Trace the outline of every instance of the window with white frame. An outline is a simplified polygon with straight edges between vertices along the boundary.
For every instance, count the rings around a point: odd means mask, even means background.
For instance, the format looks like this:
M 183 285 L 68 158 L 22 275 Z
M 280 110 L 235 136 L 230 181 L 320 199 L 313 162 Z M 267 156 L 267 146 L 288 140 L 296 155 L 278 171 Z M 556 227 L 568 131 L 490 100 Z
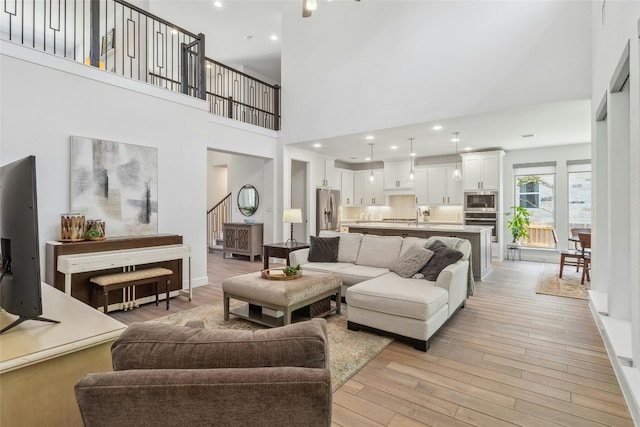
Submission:
M 527 164 L 514 165 L 515 187 L 515 196 L 516 204 L 527 209 L 531 215 L 530 217 L 531 223 L 528 228 L 529 237 L 520 243 L 524 247 L 555 248 L 555 240 L 553 235 L 555 227 L 555 188 L 556 166 L 555 162 Z
M 585 161 L 567 162 L 568 184 L 568 230 L 575 228 L 591 228 L 592 204 L 592 188 L 591 165 L 589 160 Z

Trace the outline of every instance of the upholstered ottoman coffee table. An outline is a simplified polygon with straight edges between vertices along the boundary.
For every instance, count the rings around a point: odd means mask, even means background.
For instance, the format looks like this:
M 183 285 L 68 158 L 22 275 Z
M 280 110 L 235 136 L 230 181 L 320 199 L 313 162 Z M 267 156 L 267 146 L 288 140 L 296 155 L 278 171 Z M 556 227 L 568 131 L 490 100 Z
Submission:
M 230 314 L 261 324 L 272 327 L 280 326 L 291 323 L 298 314 L 301 318 L 322 317 L 333 313 L 340 314 L 341 289 L 342 281 L 337 275 L 322 273 L 303 272 L 299 278 L 292 280 L 270 280 L 262 278 L 261 273 L 257 272 L 233 277 L 223 280 L 222 284 L 224 304 L 224 319 L 228 321 Z M 230 299 L 238 300 L 249 303 L 239 308 L 230 310 Z M 335 296 L 335 305 L 331 301 L 331 296 Z

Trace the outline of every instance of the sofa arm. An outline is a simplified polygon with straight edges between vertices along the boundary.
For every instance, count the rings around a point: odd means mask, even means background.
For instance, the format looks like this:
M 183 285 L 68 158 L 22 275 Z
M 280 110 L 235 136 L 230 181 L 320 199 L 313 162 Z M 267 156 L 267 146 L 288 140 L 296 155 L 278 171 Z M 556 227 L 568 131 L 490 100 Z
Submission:
M 449 316 L 467 299 L 468 275 L 469 261 L 465 260 L 465 261 L 460 260 L 455 263 L 451 264 L 441 271 L 436 280 L 435 285 L 447 290 L 449 297 L 448 301 L 449 307 Z
M 226 330 L 193 328 L 155 323 L 136 323 L 129 326 L 112 345 L 113 370 L 150 369 L 194 369 L 280 367 L 286 366 L 316 368 L 327 368 L 329 361 L 326 323 L 325 319 L 314 319 L 277 328 L 252 331 L 244 330 Z
M 332 398 L 329 369 L 295 368 L 279 368 L 159 370 L 134 370 L 85 375 L 75 386 L 75 394 L 85 426 L 122 426 L 136 424 L 135 420 L 145 425 L 198 426 L 331 426 Z
M 289 259 L 290 265 L 294 266 L 301 265 L 301 266 L 309 262 L 308 260 L 309 248 L 303 248 L 305 249 L 300 249 L 289 253 Z

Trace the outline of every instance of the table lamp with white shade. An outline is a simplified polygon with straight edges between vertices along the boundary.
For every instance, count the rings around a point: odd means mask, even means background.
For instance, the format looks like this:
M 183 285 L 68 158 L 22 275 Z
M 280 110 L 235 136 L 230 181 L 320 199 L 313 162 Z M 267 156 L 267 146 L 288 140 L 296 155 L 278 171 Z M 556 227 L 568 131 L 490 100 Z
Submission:
M 301 209 L 295 208 L 290 209 L 284 209 L 283 218 L 283 222 L 291 224 L 291 230 L 290 239 L 285 243 L 288 245 L 294 246 L 298 243 L 294 238 L 294 229 L 293 231 L 294 224 L 302 223 L 302 216 Z

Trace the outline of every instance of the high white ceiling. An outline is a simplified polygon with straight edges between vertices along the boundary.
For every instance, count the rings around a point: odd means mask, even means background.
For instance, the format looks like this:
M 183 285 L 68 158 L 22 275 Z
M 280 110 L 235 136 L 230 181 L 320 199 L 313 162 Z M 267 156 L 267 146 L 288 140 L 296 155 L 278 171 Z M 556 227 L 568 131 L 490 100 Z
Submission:
M 212 0 L 139 0 L 142 7 L 191 31 L 206 33 L 207 56 L 270 81 L 283 83 L 285 142 L 348 162 L 362 162 L 370 150 L 365 135 L 374 135 L 374 160 L 405 159 L 409 151 L 409 138 L 414 138 L 414 150 L 419 157 L 453 154 L 452 132 L 460 132 L 459 152 L 468 146 L 474 150 L 498 147 L 507 150 L 590 142 L 590 82 L 591 78 L 590 1 L 469 0 L 465 1 L 393 0 L 318 0 L 318 10 L 309 18 L 301 18 L 301 0 L 222 0 L 222 8 L 215 7 Z M 375 98 L 384 100 L 383 116 L 366 110 Z M 344 105 L 334 105 L 324 98 L 344 95 Z M 285 128 L 288 120 L 295 123 L 303 132 Z M 444 127 L 439 132 L 431 129 L 436 123 Z M 396 94 L 392 88 L 402 78 Z M 404 72 L 388 78 L 396 69 Z M 322 143 L 322 148 L 312 148 L 313 143 Z M 354 102 L 354 112 L 345 105 Z M 396 68 L 390 68 L 386 61 L 392 62 Z
M 577 100 L 542 104 L 468 116 L 360 133 L 293 144 L 298 147 L 315 151 L 323 155 L 352 163 L 364 162 L 370 153 L 369 143 L 374 143 L 374 160 L 400 160 L 409 158 L 410 148 L 410 138 L 414 138 L 413 149 L 417 157 L 437 156 L 455 154 L 456 148 L 453 132 L 459 132 L 458 152 L 500 148 L 506 150 L 512 150 L 590 142 L 590 100 Z M 440 130 L 433 130 L 434 125 L 443 126 Z M 365 139 L 368 136 L 374 136 L 372 140 Z M 314 147 L 319 142 L 321 147 Z

